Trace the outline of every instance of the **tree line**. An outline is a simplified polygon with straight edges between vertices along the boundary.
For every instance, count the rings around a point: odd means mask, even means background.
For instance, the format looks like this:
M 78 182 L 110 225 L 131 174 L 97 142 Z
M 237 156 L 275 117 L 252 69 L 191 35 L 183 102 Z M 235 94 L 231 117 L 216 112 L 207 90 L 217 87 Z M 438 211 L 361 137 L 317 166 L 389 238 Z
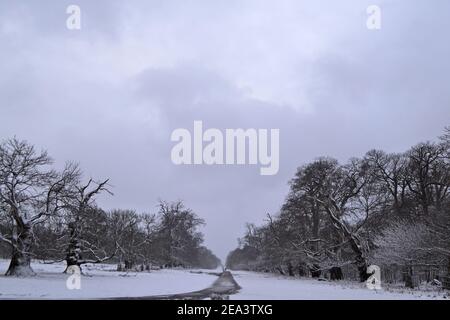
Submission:
M 347 274 L 354 274 L 362 282 L 368 278 L 367 267 L 372 264 L 380 266 L 384 276 L 400 274 L 389 279 L 395 281 L 402 280 L 410 287 L 417 286 L 418 272 L 427 272 L 429 277 L 447 279 L 450 273 L 450 126 L 440 138 L 434 142 L 419 143 L 403 153 L 389 153 L 379 150 L 371 150 L 360 158 L 353 158 L 343 165 L 333 158 L 323 157 L 299 167 L 293 179 L 289 182 L 290 190 L 279 212 L 273 216 L 268 213 L 264 225 L 247 224 L 247 231 L 239 241 L 239 247 L 228 255 L 226 264 L 229 268 L 283 273 L 281 274 L 320 277 L 325 275 L 331 279 L 342 279 Z
M 96 198 L 101 194 L 112 194 L 108 180 L 98 181 L 91 179 L 84 182 L 83 175 L 79 165 L 69 161 L 61 171 L 53 168 L 53 161 L 46 151 L 37 151 L 35 147 L 27 142 L 14 138 L 0 142 L 0 255 L 11 259 L 6 275 L 17 276 L 26 276 L 35 274 L 31 267 L 31 259 L 39 259 L 49 263 L 59 261 L 65 261 L 67 267 L 75 265 L 80 267 L 85 263 L 117 262 L 119 270 L 147 270 L 154 267 L 171 267 L 178 266 L 187 267 L 216 268 L 220 263 L 219 259 L 203 245 L 203 235 L 198 229 L 206 223 L 180 201 L 170 202 L 160 200 L 157 213 L 140 213 L 127 209 L 104 210 L 97 205 Z

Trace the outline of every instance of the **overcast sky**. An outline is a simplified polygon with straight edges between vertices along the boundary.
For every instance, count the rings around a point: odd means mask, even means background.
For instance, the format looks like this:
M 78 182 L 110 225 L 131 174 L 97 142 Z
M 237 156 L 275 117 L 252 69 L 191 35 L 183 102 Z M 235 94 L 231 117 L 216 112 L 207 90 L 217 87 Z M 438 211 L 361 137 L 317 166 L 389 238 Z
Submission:
M 18 137 L 48 150 L 59 166 L 68 160 L 78 161 L 88 177 L 112 179 L 114 196 L 102 196 L 98 202 L 105 208 L 132 208 L 138 211 L 155 212 L 158 199 L 174 200 L 181 199 L 208 222 L 204 229 L 207 246 L 222 258 L 235 247 L 246 222 L 262 223 L 267 212 L 276 213 L 288 191 L 288 182 L 298 166 L 325 154 L 344 161 L 353 156 L 361 156 L 370 149 L 380 148 L 390 152 L 403 151 L 419 141 L 435 139 L 450 122 L 450 2 L 445 0 L 349 1 L 288 0 L 266 1 L 255 0 L 61 1 L 36 1 L 0 0 L 0 138 Z M 276 176 L 259 176 L 259 166 L 175 166 L 170 160 L 171 134 L 176 127 L 192 129 L 194 120 L 202 120 L 205 128 L 280 128 L 280 170 Z M 371 4 L 379 5 L 382 11 L 381 30 L 366 29 L 366 7 Z M 67 30 L 65 9 L 71 3 L 81 7 L 81 30 Z

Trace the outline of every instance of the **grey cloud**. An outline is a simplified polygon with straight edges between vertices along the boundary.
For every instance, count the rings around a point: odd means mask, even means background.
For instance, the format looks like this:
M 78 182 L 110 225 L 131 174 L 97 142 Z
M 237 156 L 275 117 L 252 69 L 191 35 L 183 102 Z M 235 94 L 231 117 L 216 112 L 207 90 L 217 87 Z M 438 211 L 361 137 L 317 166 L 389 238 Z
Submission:
M 64 1 L 1 1 L 0 13 L 0 137 L 16 135 L 49 150 L 60 166 L 65 160 L 78 160 L 88 175 L 101 178 L 110 176 L 116 196 L 100 198 L 100 203 L 107 208 L 128 207 L 143 211 L 154 211 L 157 198 L 182 199 L 208 221 L 205 230 L 207 244 L 222 257 L 234 247 L 247 221 L 261 222 L 266 213 L 278 211 L 288 189 L 287 184 L 297 166 L 322 155 L 334 156 L 343 161 L 373 148 L 400 151 L 419 141 L 437 137 L 450 118 L 449 71 L 450 44 L 446 40 L 446 32 L 450 30 L 449 5 L 446 1 L 427 2 L 418 1 L 381 1 L 383 24 L 379 33 L 365 30 L 365 9 L 370 1 L 283 1 L 279 2 L 243 1 L 78 1 L 86 21 L 80 34 L 65 30 Z M 171 130 L 181 127 L 192 128 L 193 120 L 203 120 L 205 127 L 228 128 L 280 128 L 280 174 L 270 177 L 260 177 L 257 167 L 175 166 L 170 162 Z

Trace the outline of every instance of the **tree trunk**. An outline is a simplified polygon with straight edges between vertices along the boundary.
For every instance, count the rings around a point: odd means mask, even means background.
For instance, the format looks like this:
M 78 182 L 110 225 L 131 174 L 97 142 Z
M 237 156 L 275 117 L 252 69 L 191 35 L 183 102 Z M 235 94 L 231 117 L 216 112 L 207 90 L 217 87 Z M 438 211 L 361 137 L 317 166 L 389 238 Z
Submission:
M 283 270 L 280 266 L 279 266 L 275 268 L 281 275 L 285 275 L 284 271 Z
M 315 201 L 311 204 L 313 205 L 312 216 L 313 224 L 312 228 L 313 236 L 314 239 L 317 240 L 319 239 L 320 221 L 320 213 L 319 208 L 316 203 Z M 319 241 L 315 241 L 312 244 L 312 248 L 311 248 L 315 253 L 319 251 Z
M 405 287 L 409 288 L 413 288 L 415 287 L 413 279 L 413 270 L 412 266 L 408 266 L 406 270 L 405 277 Z
M 299 265 L 298 268 L 298 274 L 300 277 L 304 277 L 306 274 L 304 269 L 302 265 Z
M 343 278 L 343 273 L 341 268 L 339 267 L 334 267 L 330 268 L 330 279 L 334 281 L 337 280 L 342 280 Z
M 359 273 L 359 277 L 361 282 L 365 282 L 370 275 L 367 274 L 368 263 L 365 254 L 360 238 L 354 233 L 349 230 L 344 221 L 337 217 L 343 215 L 341 214 L 337 215 L 333 212 L 333 208 L 330 206 L 325 206 L 326 210 L 334 223 L 335 228 L 343 232 L 344 235 L 349 241 L 350 246 L 355 255 L 355 264 L 357 268 Z M 340 211 L 339 207 L 334 203 L 333 204 L 334 210 L 339 213 Z
M 313 264 L 310 268 L 310 272 L 312 277 L 314 278 L 318 278 L 320 277 L 322 272 L 321 273 L 320 266 L 317 264 Z
M 447 271 L 447 275 L 448 276 L 444 277 L 442 284 L 443 282 L 443 288 L 449 290 L 450 290 L 450 257 L 446 258 L 448 259 Z
M 124 268 L 125 266 L 125 270 L 131 270 L 134 266 L 134 262 L 130 259 L 126 259 L 125 261 Z
M 360 282 L 364 282 L 368 279 L 370 275 L 367 273 L 368 265 L 366 259 L 362 256 L 358 256 L 356 260 L 356 264 L 359 274 Z
M 31 225 L 23 224 L 18 226 L 16 239 L 13 244 L 12 255 L 11 261 L 8 269 L 5 275 L 8 276 L 15 276 L 22 277 L 31 276 L 35 275 L 35 274 L 31 267 L 31 258 L 30 251 L 32 243 L 31 234 Z
M 79 234 L 78 229 L 76 223 L 70 223 L 68 227 L 69 229 L 70 235 L 70 239 L 69 244 L 67 248 L 66 255 L 66 270 L 63 272 L 67 272 L 67 269 L 72 266 L 78 266 L 81 272 L 81 266 L 80 262 L 82 259 L 81 252 L 81 248 L 79 240 Z

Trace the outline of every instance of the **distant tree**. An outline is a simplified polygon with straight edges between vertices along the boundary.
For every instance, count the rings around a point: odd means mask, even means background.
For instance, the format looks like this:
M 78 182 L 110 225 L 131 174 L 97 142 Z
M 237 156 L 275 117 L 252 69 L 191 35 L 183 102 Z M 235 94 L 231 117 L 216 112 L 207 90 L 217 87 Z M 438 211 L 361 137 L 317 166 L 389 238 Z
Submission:
M 213 254 L 213 252 L 207 248 L 203 246 L 199 246 L 197 250 L 197 261 L 192 266 L 204 269 L 215 269 L 222 264 L 219 258 Z
M 409 202 L 408 195 L 408 187 L 406 178 L 407 172 L 407 157 L 402 154 L 388 154 L 379 150 L 371 150 L 366 154 L 365 159 L 371 168 L 374 180 L 374 182 L 384 185 L 384 190 L 388 193 L 384 195 L 386 200 L 392 203 L 392 209 L 397 217 L 405 216 L 408 212 L 408 206 Z
M 168 266 L 186 265 L 190 265 L 192 256 L 203 241 L 203 235 L 196 229 L 200 226 L 204 224 L 204 220 L 198 217 L 192 210 L 185 208 L 184 204 L 180 201 L 170 203 L 165 201 L 160 201 L 158 214 L 160 220 L 158 234 L 159 240 L 163 245 L 162 249 L 165 262 Z
M 250 267 L 256 262 L 258 257 L 260 253 L 256 248 L 249 246 L 245 246 L 242 248 L 237 248 L 229 253 L 226 260 L 226 268 L 233 270 L 250 270 Z
M 423 217 L 429 216 L 429 207 L 433 205 L 440 209 L 442 202 L 448 194 L 449 168 L 448 164 L 443 159 L 446 151 L 442 145 L 431 143 L 422 143 L 413 147 L 407 152 L 408 162 L 406 183 L 410 192 L 422 209 L 420 213 Z
M 113 232 L 117 240 L 119 251 L 118 250 L 119 260 L 119 269 L 129 270 L 135 267 L 138 263 L 146 260 L 145 251 L 145 246 L 149 244 L 149 240 L 142 229 L 142 216 L 131 210 L 114 209 L 109 214 L 110 224 L 110 228 Z

